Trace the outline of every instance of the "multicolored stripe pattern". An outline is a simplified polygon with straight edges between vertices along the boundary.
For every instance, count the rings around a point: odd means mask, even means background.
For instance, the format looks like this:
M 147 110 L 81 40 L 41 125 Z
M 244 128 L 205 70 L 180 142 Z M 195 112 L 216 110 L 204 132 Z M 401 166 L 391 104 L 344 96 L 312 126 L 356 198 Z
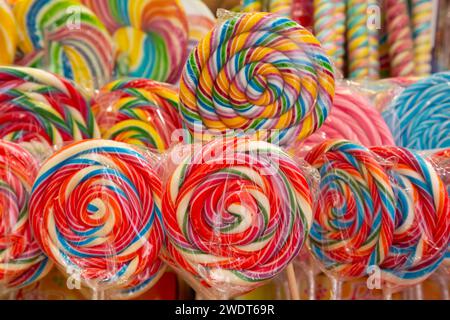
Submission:
M 12 290 L 25 287 L 37 281 L 46 275 L 53 265 L 40 249 L 32 234 L 29 218 L 28 205 L 33 182 L 38 172 L 39 164 L 33 156 L 20 146 L 11 142 L 0 141 L 0 290 Z
M 431 65 L 432 60 L 433 40 L 432 20 L 433 18 L 433 7 L 432 0 L 412 0 L 412 14 L 413 34 L 414 48 L 415 76 L 426 76 L 430 75 L 432 66 Z
M 190 274 L 205 287 L 231 297 L 251 290 L 280 273 L 298 254 L 308 233 L 312 219 L 312 203 L 311 192 L 305 174 L 292 158 L 278 147 L 263 141 L 257 141 L 246 138 L 223 138 L 192 149 L 177 165 L 169 179 L 163 201 L 164 221 L 168 237 L 167 251 L 170 263 Z
M 195 137 L 202 136 L 220 135 L 230 131 L 242 130 L 246 133 L 264 133 L 268 141 L 283 145 L 308 136 L 317 130 L 327 118 L 334 94 L 334 77 L 332 65 L 317 40 L 310 32 L 291 20 L 268 13 L 254 13 L 237 16 L 221 23 L 206 36 L 192 52 L 183 73 L 180 85 L 180 111 L 189 129 L 194 132 Z
M 96 291 L 106 291 L 108 297 L 115 299 L 124 299 L 131 298 L 148 289 L 158 280 L 164 270 L 162 263 L 158 257 L 165 238 L 162 225 L 161 206 L 162 184 L 148 155 L 144 155 L 136 148 L 120 142 L 101 140 L 85 140 L 68 146 L 55 154 L 43 165 L 34 183 L 30 203 L 30 219 L 34 234 L 45 254 L 55 262 L 57 266 L 70 275 L 77 272 L 84 284 Z

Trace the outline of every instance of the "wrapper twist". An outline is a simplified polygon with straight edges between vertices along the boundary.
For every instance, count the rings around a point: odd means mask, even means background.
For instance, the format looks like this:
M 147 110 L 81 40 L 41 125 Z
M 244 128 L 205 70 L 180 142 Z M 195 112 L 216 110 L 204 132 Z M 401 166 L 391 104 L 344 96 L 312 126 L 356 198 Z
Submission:
M 316 38 L 308 31 L 293 21 L 268 13 L 252 13 L 234 17 L 220 24 L 207 35 L 192 52 L 183 73 L 180 85 L 180 112 L 189 129 L 198 137 L 200 131 L 203 136 L 220 135 L 230 130 L 241 130 L 247 133 L 256 132 L 264 134 L 267 140 L 283 144 L 307 137 L 320 127 L 328 115 L 334 94 L 334 77 L 331 64 Z
M 15 58 L 16 51 L 18 39 L 16 21 L 14 15 L 9 6 L 4 0 L 0 0 L 0 22 L 1 20 L 0 29 L 0 65 L 7 65 L 12 64 Z
M 163 201 L 164 221 L 168 237 L 167 248 L 169 259 L 178 268 L 189 274 L 205 287 L 217 290 L 222 295 L 229 297 L 249 291 L 281 272 L 298 254 L 307 235 L 312 218 L 312 201 L 310 188 L 304 170 L 287 154 L 278 147 L 263 141 L 256 141 L 245 138 L 228 138 L 212 141 L 202 146 L 200 150 L 192 151 L 179 162 L 168 181 Z
M 383 165 L 390 178 L 396 198 L 396 217 L 394 239 L 388 255 L 380 266 L 383 272 L 383 279 L 394 285 L 413 285 L 421 282 L 437 269 L 442 262 L 447 251 L 450 234 L 450 203 L 444 184 L 430 162 L 415 152 L 403 148 L 381 146 L 370 149 L 383 160 Z
M 72 83 L 54 74 L 41 70 L 23 67 L 0 67 L 0 138 L 11 141 L 20 142 L 36 142 L 59 147 L 65 142 L 95 137 L 99 137 L 98 128 L 88 102 Z
M 0 289 L 7 290 L 20 289 L 37 281 L 46 275 L 53 265 L 40 249 L 32 234 L 29 218 L 28 206 L 32 185 L 38 171 L 39 165 L 35 158 L 27 151 L 18 145 L 10 142 L 0 141 Z
M 41 168 L 34 184 L 30 204 L 30 219 L 34 234 L 43 251 L 62 269 L 70 275 L 78 275 L 85 284 L 95 290 L 109 292 L 113 298 L 131 298 L 143 292 L 158 280 L 164 269 L 161 261 L 158 256 L 164 241 L 164 233 L 162 228 L 161 205 L 162 185 L 149 157 L 134 147 L 120 142 L 101 140 L 85 140 L 68 146 L 52 156 Z
M 146 79 L 125 79 L 115 81 L 105 86 L 97 96 L 92 108 L 100 128 L 102 138 L 115 140 L 131 144 L 143 146 L 160 151 L 168 149 L 172 144 L 181 142 L 177 139 L 186 135 L 186 130 L 175 136 L 176 130 L 184 128 L 177 107 L 179 101 L 177 91 L 170 85 Z M 190 142 L 188 138 L 186 142 Z
M 398 145 L 407 148 L 419 150 L 426 150 L 450 147 L 450 72 L 442 72 L 421 80 L 407 87 L 399 96 L 394 99 L 392 103 L 383 113 L 385 119 L 392 131 Z
M 186 59 L 188 40 L 188 24 L 185 12 L 181 3 L 177 0 L 142 0 L 138 1 L 132 0 L 82 0 L 82 2 L 93 10 L 103 22 L 113 36 L 117 51 L 117 73 L 122 76 L 148 78 L 158 81 L 173 83 L 177 82 Z
M 19 48 L 24 56 L 15 63 L 20 65 L 45 69 L 73 80 L 84 88 L 91 89 L 98 88 L 109 81 L 112 75 L 114 63 L 112 40 L 104 26 L 92 11 L 73 0 L 21 0 L 14 5 L 13 10 L 17 21 L 19 34 Z
M 392 244 L 395 221 L 395 195 L 388 176 L 371 151 L 365 147 L 345 140 L 330 140 L 314 148 L 305 158 L 311 165 L 319 170 L 321 176 L 320 191 L 320 197 L 317 202 L 314 219 L 309 238 L 309 246 L 312 253 L 326 271 L 342 279 L 349 279 L 356 278 L 366 275 L 369 267 L 380 265 L 388 254 Z

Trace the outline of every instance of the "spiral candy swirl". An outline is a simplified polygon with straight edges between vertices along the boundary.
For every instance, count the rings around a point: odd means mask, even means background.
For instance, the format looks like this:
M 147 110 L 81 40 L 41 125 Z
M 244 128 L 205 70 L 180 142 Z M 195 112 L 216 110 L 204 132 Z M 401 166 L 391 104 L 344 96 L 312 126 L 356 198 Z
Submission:
M 178 140 L 174 141 L 172 135 L 178 129 L 183 129 L 183 124 L 177 110 L 178 100 L 178 94 L 172 86 L 154 81 L 143 79 L 128 79 L 126 80 L 118 80 L 109 84 L 102 89 L 93 105 L 93 111 L 95 115 L 104 139 L 110 139 L 136 145 L 144 146 L 161 151 L 165 150 L 174 143 L 178 143 Z
M 148 78 L 158 81 L 173 83 L 178 82 L 182 67 L 186 59 L 188 40 L 188 25 L 186 15 L 182 6 L 178 0 L 142 0 L 138 1 L 128 0 L 83 0 L 81 1 L 94 11 L 103 22 L 114 38 L 117 49 L 117 71 L 119 75 L 142 78 Z
M 39 165 L 34 157 L 18 145 L 10 142 L 0 141 L 0 288 L 15 289 L 24 287 L 38 280 L 47 274 L 52 265 L 39 248 L 32 235 L 29 221 L 28 204 L 33 181 L 37 174 Z
M 99 136 L 98 128 L 87 101 L 70 82 L 53 74 L 37 69 L 21 67 L 0 67 L 0 137 L 6 140 L 20 142 L 37 142 L 57 146 L 61 146 L 63 142 L 77 140 Z
M 334 93 L 334 77 L 331 64 L 317 40 L 305 29 L 289 19 L 266 13 L 253 13 L 232 18 L 220 24 L 207 35 L 192 52 L 183 73 L 180 85 L 180 111 L 189 129 L 195 132 L 198 126 L 204 132 L 220 135 L 229 130 L 257 131 L 267 134 L 266 139 L 284 144 L 306 137 L 318 129 L 327 117 Z
M 407 148 L 419 150 L 426 150 L 450 147 L 450 72 L 444 72 L 435 74 L 425 79 L 423 79 L 409 86 L 394 100 L 392 104 L 387 110 L 383 112 L 383 116 L 391 129 L 398 145 Z
M 233 295 L 248 291 L 281 272 L 299 252 L 308 232 L 312 217 L 312 201 L 309 187 L 304 172 L 289 156 L 276 146 L 262 141 L 254 141 L 247 138 L 228 138 L 207 143 L 198 152 L 194 150 L 180 162 L 168 181 L 163 203 L 164 220 L 168 238 L 167 250 L 170 258 L 179 268 L 190 273 L 205 286 Z
M 35 236 L 44 252 L 61 268 L 69 273 L 77 272 L 86 284 L 96 290 L 111 290 L 113 298 L 130 298 L 146 290 L 156 282 L 163 271 L 162 264 L 158 256 L 164 240 L 161 213 L 161 182 L 155 171 L 149 158 L 133 147 L 119 142 L 102 140 L 86 140 L 71 145 L 58 152 L 43 165 L 34 183 L 30 206 L 31 223 Z
M 393 242 L 388 255 L 380 266 L 383 272 L 384 279 L 393 284 L 408 285 L 420 283 L 436 270 L 441 263 L 447 250 L 450 236 L 450 202 L 444 184 L 430 162 L 416 153 L 403 148 L 393 147 L 380 147 L 370 149 L 384 161 L 384 166 L 390 176 L 397 202 L 396 209 L 396 225 Z
M 395 213 L 395 199 L 393 190 L 390 184 L 389 177 L 370 151 L 365 147 L 343 140 L 331 140 L 315 147 L 306 157 L 306 161 L 319 170 L 321 176 L 320 191 L 321 197 L 317 202 L 313 223 L 309 239 L 309 245 L 312 253 L 315 257 L 327 271 L 344 279 L 358 278 L 367 274 L 367 268 L 373 265 L 378 266 L 387 255 L 393 240 Z
M 88 89 L 98 88 L 110 80 L 113 69 L 113 53 L 112 40 L 104 26 L 92 12 L 77 1 L 67 0 L 21 0 L 15 4 L 13 10 L 18 24 L 20 36 L 19 48 L 24 55 L 22 59 L 16 63 L 20 65 L 43 68 L 72 80 Z
M 4 0 L 0 0 L 0 22 L 1 20 L 0 29 L 0 65 L 7 65 L 13 63 L 15 57 L 18 38 L 15 18 L 8 4 Z

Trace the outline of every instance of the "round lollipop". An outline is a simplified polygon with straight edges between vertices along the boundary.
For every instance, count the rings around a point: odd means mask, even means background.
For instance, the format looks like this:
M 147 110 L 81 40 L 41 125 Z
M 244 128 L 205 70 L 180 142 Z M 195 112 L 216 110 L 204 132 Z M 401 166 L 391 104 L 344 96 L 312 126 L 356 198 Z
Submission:
M 333 106 L 329 116 L 322 127 L 298 146 L 296 148 L 303 153 L 308 151 L 318 144 L 330 139 L 344 139 L 362 144 L 366 147 L 384 145 L 396 145 L 390 130 L 379 111 L 371 104 L 369 100 L 360 94 L 345 87 L 337 87 Z
M 38 172 L 39 165 L 34 157 L 24 149 L 18 145 L 10 142 L 0 141 L 0 290 L 13 290 L 27 286 L 46 275 L 52 266 L 47 257 L 43 254 L 33 236 L 29 221 L 28 204 L 33 182 Z
M 317 202 L 313 223 L 309 239 L 310 250 L 326 271 L 341 279 L 349 279 L 356 278 L 366 275 L 370 266 L 377 266 L 382 263 L 389 252 L 393 239 L 395 216 L 395 195 L 390 183 L 390 179 L 371 151 L 365 147 L 345 140 L 331 140 L 315 147 L 307 156 L 305 160 L 319 170 L 321 176 L 320 191 L 320 198 Z
M 73 80 L 85 88 L 89 89 L 98 88 L 110 79 L 113 69 L 113 53 L 112 40 L 104 26 L 91 10 L 81 5 L 78 1 L 68 0 L 21 0 L 16 3 L 13 9 L 18 25 L 20 37 L 19 48 L 23 54 L 22 58 L 16 63 L 20 65 L 43 68 Z
M 419 150 L 425 150 L 450 147 L 450 72 L 445 72 L 432 75 L 411 85 L 404 90 L 383 113 L 383 115 L 393 134 L 398 145 L 407 148 Z
M 17 28 L 15 19 L 13 14 L 8 4 L 4 0 L 0 0 L 0 17 L 1 21 L 0 26 L 0 65 L 7 65 L 13 63 L 15 57 L 18 38 L 17 33 Z
M 179 162 L 168 180 L 163 201 L 164 221 L 168 237 L 167 250 L 169 263 L 184 271 L 183 275 L 211 290 L 215 290 L 213 294 L 220 297 L 229 297 L 249 291 L 281 272 L 299 253 L 309 229 L 312 217 L 312 202 L 309 186 L 304 172 L 289 156 L 276 146 L 262 141 L 255 141 L 245 138 L 227 138 L 213 141 L 191 152 Z
M 166 84 L 144 79 L 128 79 L 113 82 L 104 87 L 100 92 L 93 104 L 93 110 L 103 138 L 139 145 L 162 151 L 166 150 L 171 144 L 179 142 L 178 138 L 187 132 L 182 132 L 177 136 L 173 136 L 178 129 L 182 129 L 183 125 L 177 109 L 178 101 L 178 94 L 172 86 Z
M 105 291 L 113 298 L 131 298 L 145 291 L 158 280 L 164 269 L 158 256 L 164 240 L 164 234 L 161 221 L 161 182 L 150 159 L 134 147 L 119 142 L 103 140 L 86 140 L 71 145 L 52 156 L 42 167 L 34 184 L 30 205 L 30 216 L 34 234 L 43 251 L 55 262 L 57 266 L 70 275 L 77 274 L 86 285 L 98 292 Z
M 174 83 L 178 81 L 182 67 L 186 59 L 188 40 L 188 25 L 186 15 L 181 4 L 178 0 L 145 0 L 141 1 L 125 0 L 82 0 L 82 2 L 94 11 L 103 22 L 113 36 L 116 45 L 117 55 L 116 69 L 119 75 L 133 77 L 148 78 L 158 81 Z
M 381 265 L 384 279 L 395 285 L 410 285 L 420 283 L 436 270 L 443 260 L 448 247 L 448 243 L 450 235 L 450 202 L 444 185 L 431 163 L 416 153 L 403 148 L 393 147 L 376 147 L 371 149 L 377 155 L 384 160 L 383 164 L 390 177 L 396 198 L 396 224 L 393 241 L 389 253 Z
M 21 67 L 0 67 L 0 138 L 7 140 L 19 142 L 36 142 L 54 146 L 61 146 L 63 142 L 95 137 L 99 136 L 98 128 L 87 101 L 70 82 L 53 74 L 37 69 Z
M 334 93 L 334 77 L 331 64 L 317 40 L 305 29 L 289 19 L 267 13 L 252 13 L 234 17 L 220 24 L 207 35 L 192 52 L 183 73 L 180 85 L 180 111 L 188 127 L 197 137 L 204 133 L 203 139 L 232 131 L 241 130 L 249 134 L 255 131 L 269 141 L 285 144 L 308 136 L 319 128 L 327 117 Z

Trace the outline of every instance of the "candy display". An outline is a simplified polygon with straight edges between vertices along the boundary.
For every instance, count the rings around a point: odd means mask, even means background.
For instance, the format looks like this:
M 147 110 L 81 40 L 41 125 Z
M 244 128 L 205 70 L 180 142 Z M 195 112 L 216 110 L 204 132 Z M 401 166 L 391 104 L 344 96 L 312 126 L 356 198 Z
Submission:
M 0 65 L 6 65 L 10 64 L 14 61 L 18 39 L 15 17 L 7 3 L 3 0 L 1 0 L 0 3 L 0 61 Z
M 113 82 L 104 87 L 96 97 L 92 107 L 103 138 L 144 146 L 161 151 L 168 149 L 172 144 L 180 142 L 179 138 L 185 136 L 186 132 L 181 130 L 183 125 L 177 109 L 178 101 L 178 95 L 175 89 L 170 85 L 146 79 L 126 79 Z M 177 136 L 177 129 L 180 131 Z M 189 142 L 189 138 L 184 142 Z
M 435 74 L 427 78 L 421 80 L 407 87 L 392 103 L 383 113 L 383 115 L 391 130 L 398 145 L 412 149 L 421 150 L 436 149 L 441 148 L 450 147 L 450 138 L 449 134 L 450 126 L 450 107 L 449 103 L 450 95 L 450 72 L 444 72 Z
M 164 241 L 164 234 L 161 221 L 161 182 L 148 155 L 129 145 L 114 141 L 100 140 L 86 140 L 69 145 L 51 157 L 42 167 L 35 181 L 30 202 L 30 218 L 34 234 L 43 251 L 69 276 L 76 274 L 85 285 L 93 289 L 96 294 L 104 292 L 109 296 L 116 299 L 130 298 L 150 288 L 162 275 L 164 268 L 158 256 Z
M 34 142 L 43 143 L 47 145 L 61 147 L 64 142 L 99 137 L 99 132 L 88 102 L 72 83 L 56 75 L 37 69 L 21 67 L 0 67 L 0 138 L 11 141 L 22 142 Z
M 124 76 L 148 78 L 158 81 L 173 83 L 178 81 L 187 54 L 188 38 L 188 24 L 185 11 L 179 0 L 146 0 L 142 1 L 124 0 L 83 0 L 81 1 L 95 12 L 113 36 L 117 52 L 116 70 L 119 75 Z
M 42 68 L 61 75 L 67 78 L 72 79 L 83 87 L 90 89 L 97 88 L 109 81 L 113 70 L 113 51 L 112 40 L 104 26 L 91 10 L 81 5 L 77 0 L 22 0 L 16 2 L 13 8 L 19 31 L 19 46 L 22 56 L 15 62 L 19 65 Z
M 39 162 L 27 151 L 16 144 L 0 140 L 0 297 L 3 292 L 20 289 L 37 281 L 48 273 L 52 265 L 40 249 L 32 234 L 29 220 L 28 203 L 33 182 L 39 168 Z
M 311 252 L 325 270 L 340 279 L 353 279 L 366 275 L 370 266 L 379 266 L 388 254 L 392 243 L 395 224 L 395 194 L 390 182 L 390 178 L 368 148 L 345 140 L 330 140 L 314 148 L 305 158 L 309 163 L 319 170 L 321 176 L 320 189 L 320 198 L 316 204 L 314 219 L 309 239 L 309 245 Z
M 163 201 L 164 221 L 168 237 L 167 247 L 168 261 L 181 270 L 186 279 L 198 282 L 197 286 L 209 289 L 211 296 L 230 297 L 247 292 L 279 274 L 299 252 L 307 235 L 312 218 L 312 199 L 306 173 L 293 159 L 276 146 L 262 141 L 256 141 L 246 138 L 228 138 L 211 141 L 197 149 L 189 149 L 187 156 L 176 161 L 175 169 L 168 180 Z
M 201 41 L 191 54 L 183 73 L 180 85 L 180 112 L 189 129 L 202 139 L 211 135 L 218 135 L 237 130 L 264 135 L 267 140 L 284 144 L 309 136 L 323 124 L 329 112 L 334 94 L 334 77 L 331 64 L 317 40 L 305 29 L 291 20 L 267 13 L 256 13 L 239 15 L 222 22 Z

